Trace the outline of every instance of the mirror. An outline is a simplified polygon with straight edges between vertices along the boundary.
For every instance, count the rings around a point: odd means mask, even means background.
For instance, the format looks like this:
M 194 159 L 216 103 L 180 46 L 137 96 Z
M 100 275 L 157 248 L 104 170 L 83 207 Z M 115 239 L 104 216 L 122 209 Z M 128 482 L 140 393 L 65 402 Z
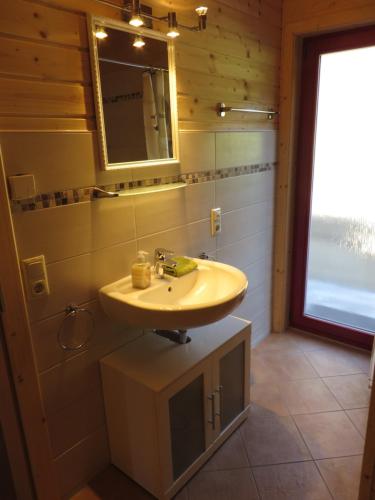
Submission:
M 90 40 L 91 56 L 95 89 L 95 101 L 102 165 L 104 169 L 114 169 L 175 163 L 178 159 L 177 128 L 177 110 L 173 43 L 165 35 L 146 28 L 142 28 L 141 37 L 145 44 L 139 48 L 133 45 L 136 37 L 140 36 L 140 31 L 125 23 L 101 18 L 92 17 L 89 22 L 91 35 Z M 101 40 L 94 35 L 98 28 L 104 30 L 107 36 Z

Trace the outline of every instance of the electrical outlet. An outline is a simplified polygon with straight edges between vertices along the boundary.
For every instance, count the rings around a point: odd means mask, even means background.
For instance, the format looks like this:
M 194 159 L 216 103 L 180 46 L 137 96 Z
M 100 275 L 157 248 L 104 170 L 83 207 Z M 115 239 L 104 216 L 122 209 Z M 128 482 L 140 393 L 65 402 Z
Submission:
M 211 235 L 215 237 L 216 234 L 221 232 L 221 208 L 215 208 L 211 209 L 211 218 L 210 216 L 211 224 Z
M 23 272 L 26 291 L 29 299 L 34 299 L 43 296 L 49 295 L 49 287 L 47 273 L 44 256 L 42 254 L 41 256 L 25 259 L 22 260 L 22 266 Z

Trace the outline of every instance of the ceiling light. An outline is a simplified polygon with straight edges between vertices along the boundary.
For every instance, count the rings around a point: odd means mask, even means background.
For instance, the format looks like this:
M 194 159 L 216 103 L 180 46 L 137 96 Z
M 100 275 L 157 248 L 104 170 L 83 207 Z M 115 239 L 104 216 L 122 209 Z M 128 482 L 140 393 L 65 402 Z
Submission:
M 134 47 L 139 48 L 143 48 L 141 47 L 145 46 L 145 42 L 141 35 L 137 35 L 134 40 L 133 45 Z
M 143 26 L 144 22 L 141 16 L 141 10 L 139 0 L 133 0 L 132 9 L 132 13 L 130 21 L 129 19 L 129 24 L 135 27 L 138 27 Z
M 100 39 L 104 39 L 108 37 L 108 35 L 103 26 L 97 26 L 94 33 L 96 38 Z
M 177 20 L 176 13 L 174 12 L 169 12 L 168 15 L 168 25 L 169 29 L 167 35 L 167 36 L 171 38 L 175 38 L 179 36 L 180 34 L 178 30 Z

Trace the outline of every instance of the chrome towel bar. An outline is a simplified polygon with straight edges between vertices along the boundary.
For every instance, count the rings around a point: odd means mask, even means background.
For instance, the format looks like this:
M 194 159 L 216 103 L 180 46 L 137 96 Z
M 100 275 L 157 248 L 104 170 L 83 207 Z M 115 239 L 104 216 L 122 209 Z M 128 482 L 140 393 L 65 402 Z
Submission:
M 265 114 L 269 120 L 273 119 L 276 114 L 277 116 L 278 112 L 277 111 L 269 110 L 262 110 L 251 108 L 236 108 L 228 106 L 227 106 L 223 103 L 218 103 L 216 107 L 217 114 L 220 118 L 225 116 L 227 112 L 239 112 L 252 113 Z

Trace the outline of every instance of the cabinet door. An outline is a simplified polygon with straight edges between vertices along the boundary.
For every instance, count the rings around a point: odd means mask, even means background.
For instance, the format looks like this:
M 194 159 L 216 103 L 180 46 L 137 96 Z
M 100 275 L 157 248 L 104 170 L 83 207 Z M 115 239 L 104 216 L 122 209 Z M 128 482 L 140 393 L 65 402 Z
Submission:
M 214 372 L 214 384 L 217 403 L 216 408 L 216 414 L 219 419 L 218 429 L 221 432 L 246 409 L 249 403 L 250 354 L 250 332 L 248 327 L 246 329 L 220 349 L 215 357 Z
M 161 465 L 166 488 L 182 475 L 200 456 L 210 444 L 213 438 L 214 412 L 214 400 L 211 395 L 212 379 L 211 364 L 206 361 L 196 367 L 165 391 L 161 395 L 158 406 L 159 410 L 159 420 L 162 437 L 161 442 L 167 442 L 166 449 L 161 450 Z

